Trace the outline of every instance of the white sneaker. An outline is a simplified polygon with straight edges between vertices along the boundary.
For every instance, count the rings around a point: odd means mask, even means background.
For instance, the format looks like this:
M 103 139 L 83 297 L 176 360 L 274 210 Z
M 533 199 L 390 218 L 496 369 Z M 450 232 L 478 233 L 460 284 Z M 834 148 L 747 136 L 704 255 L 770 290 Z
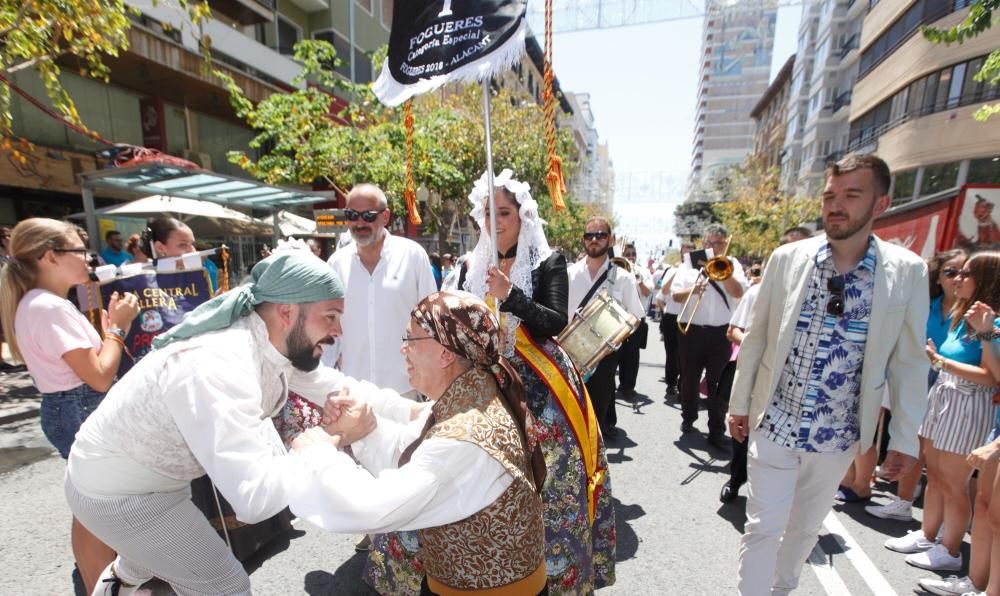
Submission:
M 894 497 L 894 500 L 884 505 L 869 505 L 865 507 L 865 511 L 871 515 L 879 518 L 906 521 L 912 521 L 912 503 Z
M 960 577 L 952 575 L 944 579 L 937 577 L 920 579 L 918 583 L 923 589 L 933 594 L 944 596 L 959 596 L 971 592 L 973 593 L 978 592 L 968 576 Z
M 961 569 L 962 565 L 962 556 L 960 552 L 958 556 L 952 556 L 944 545 L 937 544 L 925 552 L 914 553 L 907 556 L 905 560 L 908 564 L 920 568 L 933 571 L 957 571 Z
M 922 531 L 918 529 L 910 532 L 901 537 L 887 539 L 884 544 L 885 548 L 897 552 L 906 554 L 915 553 L 920 553 L 931 549 L 936 543 L 926 539 Z

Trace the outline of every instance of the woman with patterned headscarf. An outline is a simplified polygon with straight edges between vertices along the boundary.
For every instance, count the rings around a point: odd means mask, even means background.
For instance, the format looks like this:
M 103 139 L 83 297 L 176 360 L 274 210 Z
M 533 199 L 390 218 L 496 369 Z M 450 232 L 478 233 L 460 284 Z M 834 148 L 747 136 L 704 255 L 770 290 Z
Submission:
M 458 287 L 488 301 L 498 314 L 503 342 L 502 353 L 517 370 L 524 383 L 529 406 L 538 423 L 538 438 L 545 454 L 547 477 L 542 493 L 546 531 L 546 564 L 550 591 L 554 594 L 583 594 L 614 583 L 615 538 L 614 515 L 604 447 L 590 401 L 578 372 L 554 338 L 568 323 L 566 258 L 549 246 L 529 185 L 514 179 L 508 168 L 494 178 L 496 214 L 489 213 L 487 175 L 481 177 L 469 196 L 473 215 L 482 231 L 478 244 L 459 274 Z M 405 534 L 377 537 L 365 572 L 367 582 L 383 594 L 411 594 L 414 572 L 410 556 L 418 545 L 411 535 Z M 489 232 L 492 216 L 496 223 L 497 247 L 493 247 Z M 500 266 L 492 265 L 495 254 Z
M 422 300 L 412 312 L 402 347 L 410 384 L 431 401 L 420 405 L 393 395 L 370 396 L 364 407 L 340 409 L 327 429 L 311 428 L 293 440 L 293 448 L 311 465 L 333 465 L 324 473 L 291 488 L 290 507 L 300 517 L 330 531 L 370 533 L 412 529 L 419 540 L 417 588 L 421 594 L 546 594 L 542 505 L 538 490 L 545 477 L 545 462 L 535 436 L 535 424 L 526 404 L 521 380 L 502 354 L 497 320 L 484 303 L 472 295 L 437 292 Z M 348 443 L 368 473 L 354 466 L 350 458 L 334 449 Z

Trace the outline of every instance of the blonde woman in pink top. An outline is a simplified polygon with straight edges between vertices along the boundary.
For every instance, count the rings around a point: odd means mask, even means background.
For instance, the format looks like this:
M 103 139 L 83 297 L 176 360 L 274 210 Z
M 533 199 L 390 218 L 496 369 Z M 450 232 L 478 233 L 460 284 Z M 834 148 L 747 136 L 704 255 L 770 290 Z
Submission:
M 63 458 L 67 458 L 76 433 L 82 423 L 97 407 L 114 380 L 124 348 L 124 336 L 139 311 L 136 295 L 112 296 L 105 318 L 103 339 L 80 311 L 65 299 L 72 287 L 88 281 L 90 252 L 83 244 L 73 225 L 51 219 L 33 218 L 20 222 L 12 231 L 8 246 L 9 259 L 0 276 L 0 316 L 14 358 L 24 362 L 42 396 L 40 416 L 43 433 Z M 114 559 L 115 554 L 74 518 L 71 533 L 74 556 L 87 593 L 91 593 L 102 570 Z

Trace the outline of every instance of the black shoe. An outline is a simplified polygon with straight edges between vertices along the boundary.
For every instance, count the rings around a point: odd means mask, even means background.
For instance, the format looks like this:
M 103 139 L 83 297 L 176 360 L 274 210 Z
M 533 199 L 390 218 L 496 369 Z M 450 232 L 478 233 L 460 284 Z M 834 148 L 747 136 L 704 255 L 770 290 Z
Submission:
M 669 396 L 677 396 L 679 395 L 679 391 L 676 385 L 668 385 L 668 386 L 666 390 L 666 395 Z
M 728 480 L 723 486 L 720 492 L 719 498 L 722 503 L 729 503 L 733 501 L 738 497 L 739 491 L 739 485 L 734 485 Z
M 686 434 L 697 432 L 692 422 L 683 422 L 681 426 L 681 433 Z
M 730 441 L 726 435 L 722 434 L 710 433 L 707 438 L 708 444 L 722 450 L 728 450 L 730 446 Z

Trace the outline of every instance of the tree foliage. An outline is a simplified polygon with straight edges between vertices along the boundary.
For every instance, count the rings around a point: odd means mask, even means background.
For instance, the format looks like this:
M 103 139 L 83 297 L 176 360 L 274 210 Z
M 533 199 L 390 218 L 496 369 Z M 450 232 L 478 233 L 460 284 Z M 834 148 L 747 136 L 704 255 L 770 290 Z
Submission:
M 228 153 L 228 158 L 256 177 L 274 184 L 313 184 L 317 179 L 343 189 L 365 181 L 383 188 L 395 212 L 402 212 L 406 162 L 406 139 L 402 108 L 390 109 L 379 103 L 367 85 L 353 85 L 338 78 L 332 70 L 336 57 L 333 47 L 323 41 L 303 41 L 295 46 L 295 58 L 303 67 L 302 78 L 316 85 L 285 93 L 276 93 L 254 105 L 233 80 L 216 71 L 224 81 L 237 114 L 259 133 L 249 145 L 260 154 L 256 158 L 241 150 Z M 414 126 L 412 155 L 414 181 L 439 199 L 428 201 L 424 211 L 430 232 L 446 228 L 455 217 L 465 217 L 469 210 L 467 195 L 485 168 L 485 135 L 481 88 L 473 85 L 424 94 L 413 101 Z M 502 89 L 491 100 L 491 125 L 494 169 L 511 168 L 518 179 L 528 182 L 544 216 L 550 221 L 548 232 L 550 243 L 571 251 L 577 249 L 579 233 L 590 211 L 570 200 L 567 211 L 553 214 L 545 185 L 544 119 L 541 108 Z M 568 131 L 560 131 L 559 146 L 567 176 L 575 174 L 578 160 Z M 329 113 L 333 98 L 320 87 L 333 89 L 352 100 L 338 115 Z
M 942 29 L 926 26 L 922 27 L 922 32 L 925 38 L 934 43 L 943 43 L 947 45 L 954 43 L 961 44 L 968 40 L 976 37 L 990 28 L 992 23 L 992 14 L 996 11 L 1000 12 L 1000 0 L 981 0 L 971 5 L 968 16 L 960 23 L 948 29 Z M 985 85 L 995 85 L 1000 84 L 1000 48 L 991 52 L 980 69 L 973 77 L 976 81 Z M 984 121 L 1000 111 L 1000 103 L 983 106 L 973 115 L 977 120 Z

